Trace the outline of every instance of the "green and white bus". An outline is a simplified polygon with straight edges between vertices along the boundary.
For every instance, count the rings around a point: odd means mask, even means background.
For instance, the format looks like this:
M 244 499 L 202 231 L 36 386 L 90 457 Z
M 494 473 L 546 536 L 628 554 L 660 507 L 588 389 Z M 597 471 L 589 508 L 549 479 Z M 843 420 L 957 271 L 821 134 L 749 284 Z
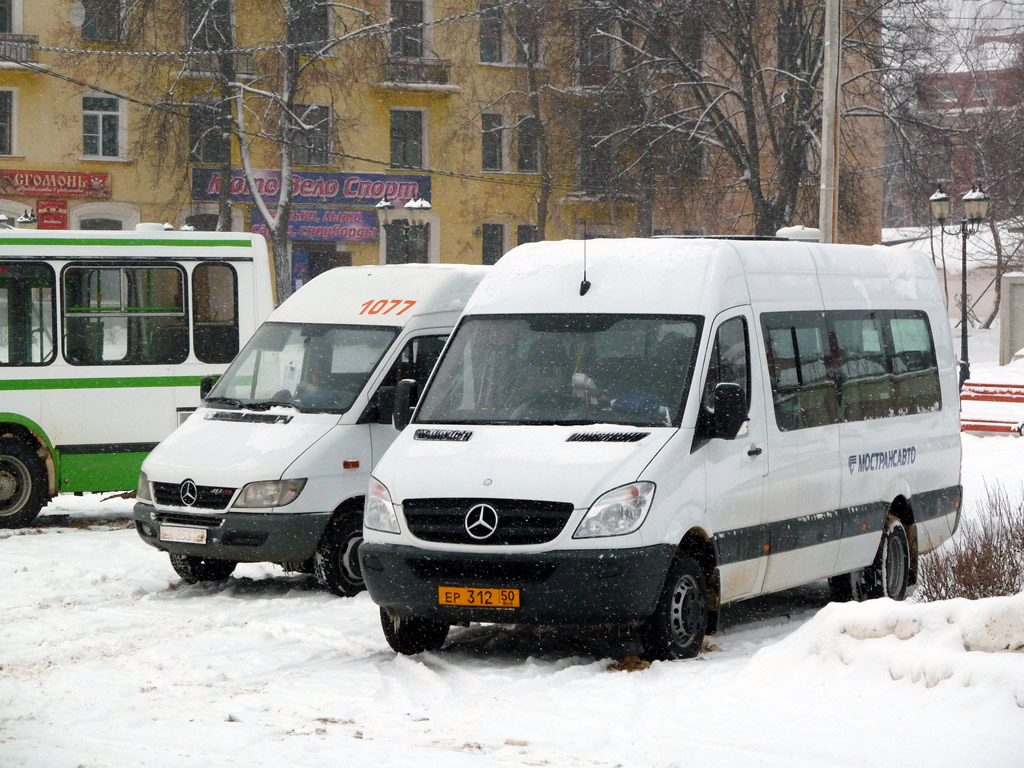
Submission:
M 272 269 L 265 241 L 261 236 L 238 233 L 163 231 L 159 225 L 141 225 L 136 232 L 0 230 L 0 529 L 28 525 L 44 505 L 58 493 L 133 490 L 144 457 L 199 404 L 201 379 L 221 373 L 273 307 Z

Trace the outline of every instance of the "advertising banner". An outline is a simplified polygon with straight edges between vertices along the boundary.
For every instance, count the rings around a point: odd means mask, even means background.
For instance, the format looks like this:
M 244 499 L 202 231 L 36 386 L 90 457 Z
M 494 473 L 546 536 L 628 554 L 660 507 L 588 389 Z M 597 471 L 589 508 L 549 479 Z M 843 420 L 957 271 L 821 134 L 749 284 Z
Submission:
M 67 229 L 68 213 L 68 205 L 66 200 L 49 200 L 39 199 L 36 208 L 38 220 L 37 228 L 41 230 L 62 230 Z
M 333 209 L 291 209 L 289 221 L 289 240 L 353 242 L 375 242 L 378 238 L 378 219 L 376 211 Z M 257 207 L 252 210 L 252 221 L 251 232 L 270 238 L 270 233 L 265 220 Z
M 385 196 L 398 207 L 416 196 L 430 200 L 431 188 L 431 176 L 418 175 L 343 172 L 294 172 L 292 181 L 293 203 L 301 204 L 373 206 Z M 193 201 L 214 201 L 218 199 L 221 182 L 220 170 L 209 168 L 192 168 L 191 194 Z M 254 172 L 254 183 L 258 192 L 268 203 L 275 202 L 280 191 L 281 175 L 278 170 L 259 170 Z M 253 198 L 242 169 L 232 170 L 231 187 L 232 202 L 251 203 Z
M 0 169 L 0 193 L 4 194 L 33 197 L 92 198 L 105 199 L 111 197 L 111 175 L 107 173 L 92 173 L 59 171 L 7 170 Z

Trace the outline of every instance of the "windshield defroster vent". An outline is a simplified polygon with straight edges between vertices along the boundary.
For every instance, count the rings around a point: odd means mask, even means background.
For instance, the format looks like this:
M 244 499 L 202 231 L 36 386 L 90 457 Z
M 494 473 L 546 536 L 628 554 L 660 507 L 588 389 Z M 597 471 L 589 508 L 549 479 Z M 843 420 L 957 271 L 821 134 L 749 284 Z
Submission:
M 470 431 L 458 430 L 417 429 L 414 435 L 414 439 L 418 440 L 437 441 L 446 441 L 465 442 L 469 440 L 473 433 Z
M 647 432 L 596 432 L 594 433 L 574 433 L 567 438 L 567 442 L 607 442 L 626 443 L 637 442 L 651 434 Z
M 222 411 L 218 410 L 207 413 L 205 417 L 208 420 L 254 423 L 275 424 L 286 424 L 290 422 L 293 417 L 287 414 L 279 414 L 257 413 L 245 411 Z

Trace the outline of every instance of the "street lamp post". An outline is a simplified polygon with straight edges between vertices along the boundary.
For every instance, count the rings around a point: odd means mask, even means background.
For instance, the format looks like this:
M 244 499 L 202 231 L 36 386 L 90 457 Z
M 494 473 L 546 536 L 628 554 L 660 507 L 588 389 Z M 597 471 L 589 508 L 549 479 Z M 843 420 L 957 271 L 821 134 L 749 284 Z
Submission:
M 982 220 L 986 217 L 990 198 L 983 190 L 975 186 L 962 197 L 964 215 L 957 228 L 946 230 L 945 225 L 951 210 L 951 202 L 949 197 L 940 186 L 929 200 L 933 215 L 939 224 L 940 234 L 960 235 L 962 247 L 962 266 L 960 303 L 961 315 L 961 353 L 959 377 L 959 384 L 961 391 L 965 381 L 969 380 L 970 372 L 967 329 L 968 323 L 967 264 L 967 242 L 969 236 L 978 232 Z
M 403 220 L 407 222 L 403 234 L 403 256 L 405 264 L 409 262 L 411 253 L 411 234 L 414 228 L 421 228 L 426 226 L 428 222 L 428 215 L 432 208 L 431 204 L 427 199 L 416 197 L 412 198 L 403 206 L 402 213 L 397 212 L 394 205 L 385 195 L 375 206 L 381 228 L 389 227 L 398 223 Z

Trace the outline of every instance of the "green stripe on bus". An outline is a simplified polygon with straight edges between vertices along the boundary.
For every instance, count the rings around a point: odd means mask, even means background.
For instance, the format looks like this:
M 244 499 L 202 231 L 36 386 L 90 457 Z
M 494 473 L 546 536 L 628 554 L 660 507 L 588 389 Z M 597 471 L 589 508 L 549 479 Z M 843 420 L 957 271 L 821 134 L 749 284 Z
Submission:
M 22 237 L 16 238 L 0 237 L 0 246 L 8 245 L 23 246 L 117 246 L 130 247 L 146 246 L 155 247 L 194 247 L 213 248 L 220 247 L 249 248 L 253 244 L 248 240 L 209 240 L 179 239 L 169 238 L 157 240 L 138 238 L 84 238 Z
M 59 492 L 98 492 L 127 491 L 136 488 L 142 463 L 148 453 L 134 453 L 70 455 L 60 455 Z
M 121 377 L 99 378 L 92 377 L 45 379 L 0 380 L 0 390 L 48 390 L 81 389 L 130 388 L 149 387 L 198 387 L 204 376 L 153 376 L 151 377 Z

